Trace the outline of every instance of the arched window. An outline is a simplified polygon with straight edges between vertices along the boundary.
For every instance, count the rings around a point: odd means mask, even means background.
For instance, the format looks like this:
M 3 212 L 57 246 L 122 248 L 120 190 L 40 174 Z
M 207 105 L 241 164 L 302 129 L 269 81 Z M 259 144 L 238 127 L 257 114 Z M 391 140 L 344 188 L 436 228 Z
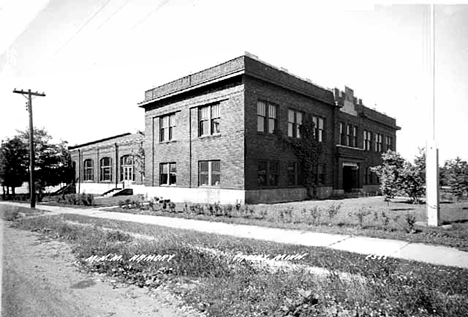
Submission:
M 135 181 L 134 160 L 133 156 L 131 155 L 126 155 L 121 157 L 120 162 L 120 167 L 121 165 L 120 172 L 120 181 L 128 180 L 131 181 Z
M 112 181 L 112 162 L 111 158 L 107 157 L 105 157 L 100 159 L 100 181 Z
M 91 159 L 86 159 L 85 161 L 84 159 L 83 169 L 84 173 L 83 174 L 83 180 L 86 181 L 93 181 L 94 179 L 93 160 Z

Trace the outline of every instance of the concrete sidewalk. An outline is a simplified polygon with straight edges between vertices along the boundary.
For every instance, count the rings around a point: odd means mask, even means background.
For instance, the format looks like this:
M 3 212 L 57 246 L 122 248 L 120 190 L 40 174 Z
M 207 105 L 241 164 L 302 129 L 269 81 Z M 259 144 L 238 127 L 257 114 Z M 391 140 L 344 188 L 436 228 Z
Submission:
M 308 246 L 323 247 L 369 255 L 385 256 L 442 265 L 468 268 L 468 252 L 460 251 L 454 248 L 413 243 L 397 240 L 372 238 L 359 236 L 342 235 L 261 227 L 256 226 L 232 224 L 168 217 L 130 214 L 108 211 L 104 208 L 84 209 L 42 205 L 36 207 L 57 214 L 75 214 L 99 218 L 127 221 L 158 225 L 168 227 L 194 230 L 203 232 L 284 243 Z M 16 205 L 25 207 L 25 204 L 0 202 L 0 204 Z

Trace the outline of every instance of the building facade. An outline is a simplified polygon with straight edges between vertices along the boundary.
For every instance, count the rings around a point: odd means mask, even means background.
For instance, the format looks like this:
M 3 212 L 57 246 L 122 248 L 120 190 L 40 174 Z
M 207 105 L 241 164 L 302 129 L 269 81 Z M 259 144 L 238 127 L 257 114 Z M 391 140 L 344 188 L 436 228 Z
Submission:
M 77 192 L 81 193 L 100 194 L 119 188 L 120 189 L 132 187 L 138 188 L 143 186 L 144 179 L 142 171 L 143 165 L 141 151 L 144 139 L 144 134 L 140 132 L 133 134 L 127 133 L 75 146 L 69 147 L 73 166 L 75 171 L 75 185 Z
M 302 181 L 304 176 L 297 158 L 289 148 L 283 146 L 275 131 L 280 131 L 289 138 L 300 138 L 302 125 L 307 117 L 315 123 L 315 138 L 321 144 L 322 152 L 314 169 L 315 193 L 317 199 L 354 192 L 373 193 L 378 192 L 378 180 L 370 171 L 370 167 L 380 164 L 382 152 L 396 149 L 396 132 L 399 128 L 395 119 L 364 106 L 351 89 L 346 87 L 345 91 L 325 89 L 262 61 L 251 55 L 244 55 L 224 63 L 184 77 L 145 92 L 145 99 L 139 104 L 145 111 L 145 171 L 144 192 L 149 195 L 160 196 L 176 201 L 233 203 L 239 201 L 250 203 L 263 203 L 306 199 L 307 193 Z

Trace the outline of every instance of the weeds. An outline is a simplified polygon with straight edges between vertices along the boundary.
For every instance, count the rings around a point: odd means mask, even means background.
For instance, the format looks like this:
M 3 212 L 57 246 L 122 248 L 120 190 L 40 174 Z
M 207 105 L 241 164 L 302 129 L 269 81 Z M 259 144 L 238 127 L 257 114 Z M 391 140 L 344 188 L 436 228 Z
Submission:
M 342 203 L 338 203 L 340 204 L 333 204 L 327 209 L 328 215 L 330 221 L 337 215 L 342 205 Z
M 408 233 L 415 233 L 415 226 L 416 220 L 415 216 L 409 213 L 407 213 L 405 217 L 406 223 L 406 229 Z
M 320 224 L 320 220 L 321 216 L 320 208 L 317 206 L 313 206 L 309 211 L 310 217 L 312 218 L 312 222 L 315 226 L 316 225 Z
M 468 308 L 465 271 L 454 268 L 442 268 L 391 259 L 365 259 L 362 255 L 336 252 L 332 250 L 286 245 L 197 233 L 154 226 L 154 241 L 136 239 L 121 230 L 132 228 L 139 233 L 138 227 L 147 230 L 152 226 L 113 221 L 114 231 L 103 230 L 100 225 L 82 226 L 67 223 L 63 217 L 54 216 L 19 220 L 18 225 L 65 239 L 75 244 L 74 251 L 84 268 L 90 271 L 108 274 L 118 280 L 141 287 L 157 287 L 163 284 L 174 290 L 171 285 L 192 282 L 190 287 L 178 288 L 177 292 L 188 304 L 212 316 L 386 316 L 462 316 L 467 314 Z M 312 265 L 325 266 L 363 276 L 364 280 L 345 280 L 335 270 L 324 279 L 313 275 L 303 270 L 280 270 L 273 272 L 256 267 L 246 261 L 232 263 L 222 256 L 201 251 L 197 245 L 232 252 L 241 251 L 248 254 L 310 253 L 306 263 Z M 171 262 L 133 262 L 128 259 L 137 254 L 175 254 Z M 88 257 L 94 255 L 103 256 L 109 254 L 123 254 L 122 261 L 85 262 Z M 68 214 L 67 218 L 83 220 L 87 218 Z

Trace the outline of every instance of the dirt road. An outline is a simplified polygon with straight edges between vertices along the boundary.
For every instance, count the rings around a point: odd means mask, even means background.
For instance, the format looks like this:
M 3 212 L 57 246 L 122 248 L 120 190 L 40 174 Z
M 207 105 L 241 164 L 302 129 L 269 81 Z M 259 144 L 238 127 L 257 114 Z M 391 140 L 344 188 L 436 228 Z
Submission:
M 69 245 L 60 241 L 46 239 L 35 233 L 11 228 L 8 223 L 0 220 L 0 239 L 3 251 L 2 260 L 2 299 L 1 316 L 10 317 L 39 317 L 43 316 L 52 317 L 69 317 L 73 316 L 108 317 L 112 316 L 133 317 L 161 316 L 170 317 L 184 317 L 192 315 L 177 307 L 178 301 L 168 293 L 162 290 L 149 290 L 115 283 L 107 277 L 80 272 L 74 263 L 74 259 Z

